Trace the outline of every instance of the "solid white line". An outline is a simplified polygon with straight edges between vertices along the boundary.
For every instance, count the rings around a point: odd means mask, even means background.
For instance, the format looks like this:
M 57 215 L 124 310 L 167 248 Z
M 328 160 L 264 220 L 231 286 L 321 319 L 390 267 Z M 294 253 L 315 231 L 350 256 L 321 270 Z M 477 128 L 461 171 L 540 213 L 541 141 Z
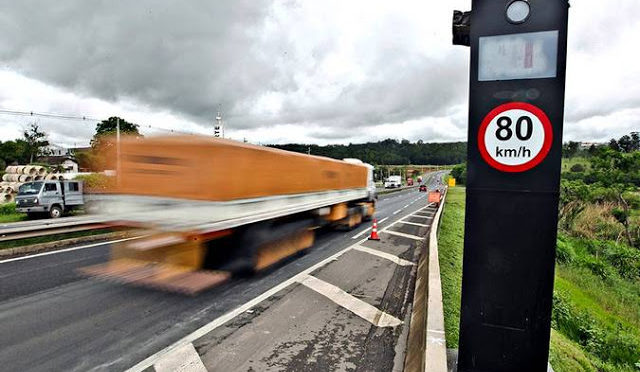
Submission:
M 414 265 L 414 263 L 403 259 L 395 255 L 378 250 L 362 246 L 361 244 L 357 246 L 353 247 L 353 249 L 371 254 L 386 259 L 395 263 L 401 266 L 410 266 Z
M 115 243 L 141 238 L 143 236 L 133 237 L 120 239 L 112 241 L 103 242 L 91 244 L 83 246 L 69 248 L 30 255 L 14 258 L 4 260 L 0 261 L 0 264 L 23 260 L 33 258 L 49 255 L 61 253 L 78 250 L 95 247 L 97 246 Z
M 208 372 L 193 344 L 189 343 L 184 345 L 169 355 L 166 355 L 154 364 L 154 368 L 155 372 L 172 372 L 176 371 L 185 372 Z
M 417 223 L 406 221 L 401 221 L 402 224 L 414 225 L 416 226 L 425 227 L 429 227 L 430 225 L 423 224 Z
M 382 232 L 390 234 L 408 238 L 416 240 L 422 240 L 425 238 L 419 236 L 408 234 L 400 232 L 389 230 L 384 230 L 386 231 L 382 231 Z
M 299 282 L 300 283 L 326 297 L 342 307 L 352 312 L 362 318 L 379 327 L 394 327 L 402 324 L 402 321 L 357 298 L 349 294 L 338 287 L 309 275 Z
M 353 236 L 352 239 L 356 239 L 364 234 L 370 230 L 371 230 L 372 227 L 369 227 L 363 231 Z M 377 222 L 380 224 L 389 218 L 390 217 L 386 217 Z

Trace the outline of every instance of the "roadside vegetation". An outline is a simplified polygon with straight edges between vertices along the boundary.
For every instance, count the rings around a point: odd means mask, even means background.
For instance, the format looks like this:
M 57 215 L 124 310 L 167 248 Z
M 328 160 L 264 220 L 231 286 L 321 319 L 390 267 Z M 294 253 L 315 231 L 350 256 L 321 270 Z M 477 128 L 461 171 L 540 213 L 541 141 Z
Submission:
M 603 145 L 581 149 L 576 142 L 564 145 L 560 202 L 550 361 L 555 371 L 640 371 L 640 140 L 635 133 Z M 439 237 L 439 250 L 442 279 L 447 347 L 457 349 L 460 305 L 464 215 L 464 187 L 449 189 Z M 459 184 L 465 182 L 466 168 L 460 164 L 451 171 Z
M 0 204 L 0 223 L 5 223 L 21 221 L 26 219 L 27 215 L 24 213 L 20 213 L 16 212 L 16 206 L 14 202 L 10 203 Z

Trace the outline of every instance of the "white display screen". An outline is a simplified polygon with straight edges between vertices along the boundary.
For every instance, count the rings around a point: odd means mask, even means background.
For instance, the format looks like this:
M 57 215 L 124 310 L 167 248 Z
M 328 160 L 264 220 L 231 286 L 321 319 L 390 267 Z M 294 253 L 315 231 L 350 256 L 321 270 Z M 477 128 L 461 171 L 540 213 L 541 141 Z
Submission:
M 479 37 L 479 54 L 478 81 L 484 81 L 524 79 L 549 78 L 556 77 L 557 63 L 558 31 L 539 32 Z

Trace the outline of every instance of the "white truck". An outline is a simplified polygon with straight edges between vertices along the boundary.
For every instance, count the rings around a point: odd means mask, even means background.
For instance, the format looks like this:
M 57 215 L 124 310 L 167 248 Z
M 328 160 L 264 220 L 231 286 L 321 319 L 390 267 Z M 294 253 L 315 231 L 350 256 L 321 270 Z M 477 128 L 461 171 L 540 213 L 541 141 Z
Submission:
M 16 210 L 22 213 L 26 213 L 30 216 L 41 214 L 47 214 L 52 218 L 56 218 L 60 217 L 66 212 L 84 205 L 83 190 L 82 182 L 78 181 L 64 181 L 49 180 L 45 181 L 37 181 L 24 183 L 19 187 L 16 199 Z
M 395 176 L 389 176 L 386 180 L 384 184 L 385 189 L 386 188 L 400 188 L 402 185 L 402 177 L 398 175 L 393 175 Z

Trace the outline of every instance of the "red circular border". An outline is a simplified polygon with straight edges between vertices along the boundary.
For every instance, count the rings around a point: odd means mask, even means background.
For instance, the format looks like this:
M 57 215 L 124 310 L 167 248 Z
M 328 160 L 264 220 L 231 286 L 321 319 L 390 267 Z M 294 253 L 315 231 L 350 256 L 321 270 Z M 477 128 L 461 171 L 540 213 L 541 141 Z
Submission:
M 508 172 L 524 172 L 538 165 L 546 156 L 551 149 L 553 137 L 553 132 L 550 120 L 542 110 L 535 106 L 528 103 L 520 102 L 509 102 L 496 107 L 486 115 L 481 124 L 478 133 L 478 148 L 483 159 L 492 167 L 501 171 Z M 486 130 L 491 120 L 503 112 L 512 109 L 519 109 L 528 111 L 538 117 L 543 126 L 545 138 L 541 149 L 537 156 L 523 164 L 517 165 L 508 165 L 502 164 L 493 159 L 487 151 L 484 139 Z

